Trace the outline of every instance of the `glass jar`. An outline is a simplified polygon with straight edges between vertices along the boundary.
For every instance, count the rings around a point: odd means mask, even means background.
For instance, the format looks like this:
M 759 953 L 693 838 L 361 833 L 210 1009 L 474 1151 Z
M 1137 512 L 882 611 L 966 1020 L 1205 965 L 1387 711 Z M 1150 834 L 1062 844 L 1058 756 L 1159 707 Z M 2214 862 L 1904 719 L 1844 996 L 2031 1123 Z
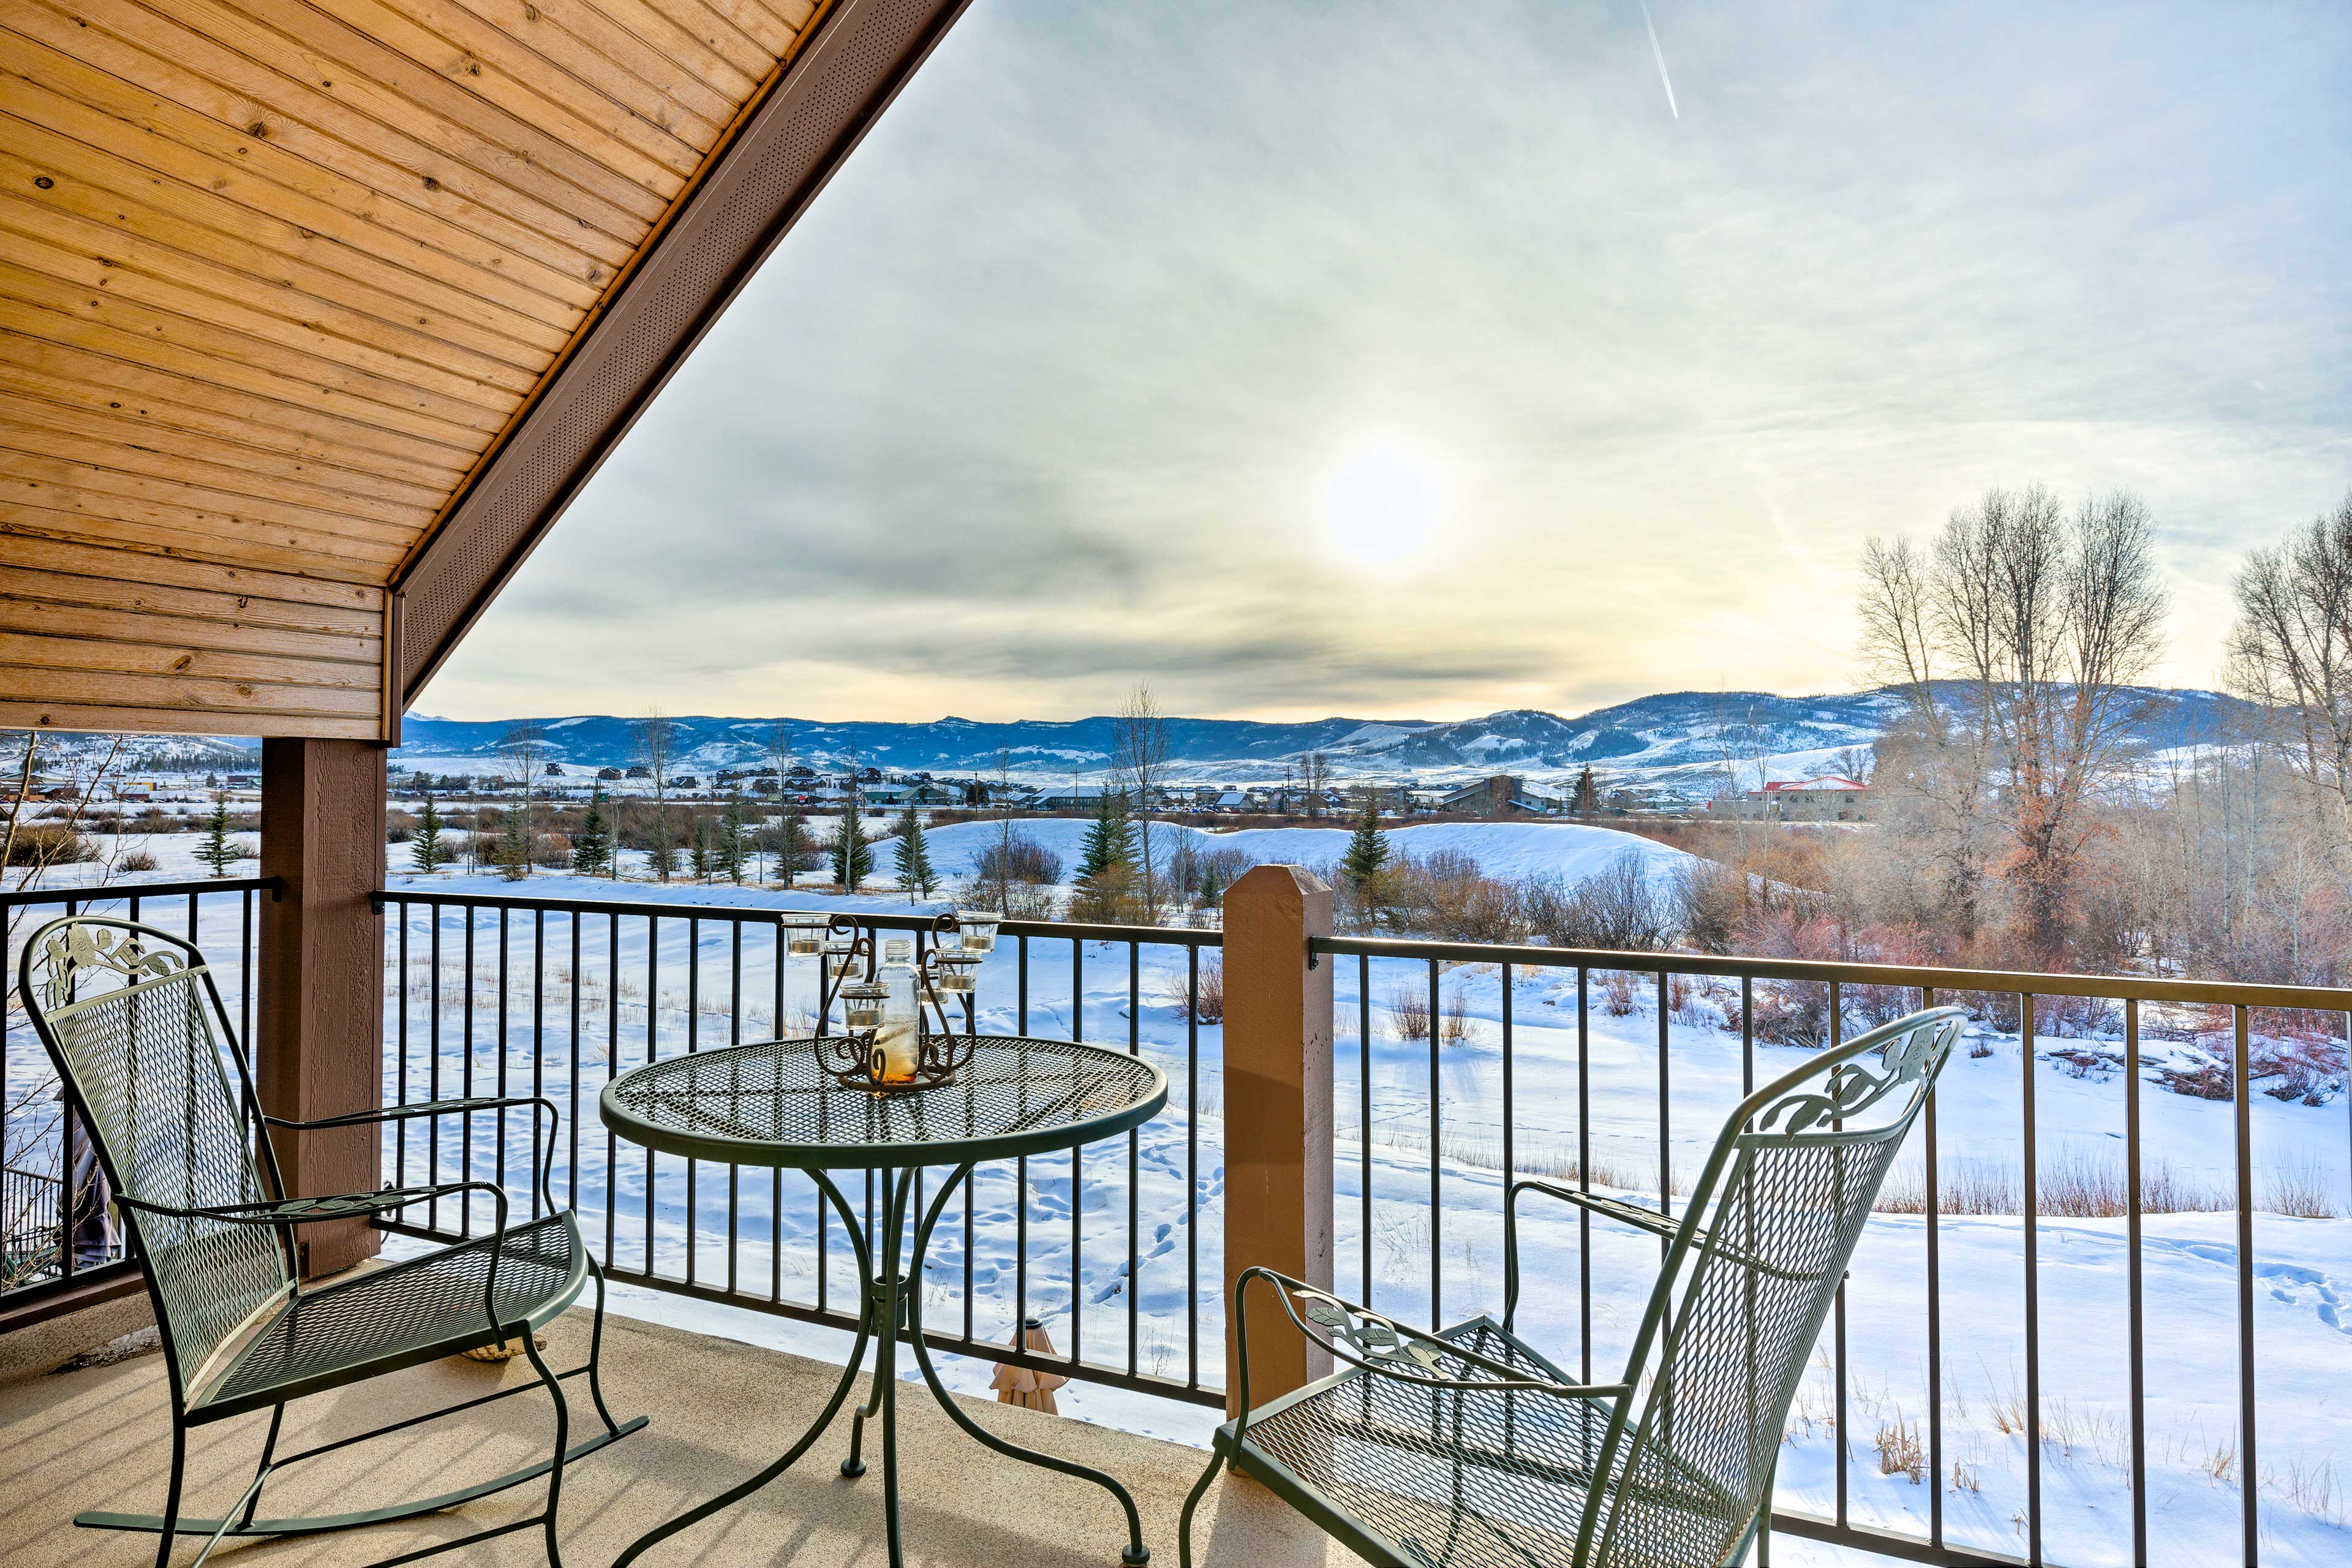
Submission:
M 887 939 L 882 944 L 882 956 L 877 980 L 887 991 L 883 1017 L 877 1033 L 874 1056 L 880 1068 L 879 1080 L 888 1084 L 912 1081 L 920 1060 L 920 1019 L 919 980 L 914 961 L 914 945 L 911 939 Z

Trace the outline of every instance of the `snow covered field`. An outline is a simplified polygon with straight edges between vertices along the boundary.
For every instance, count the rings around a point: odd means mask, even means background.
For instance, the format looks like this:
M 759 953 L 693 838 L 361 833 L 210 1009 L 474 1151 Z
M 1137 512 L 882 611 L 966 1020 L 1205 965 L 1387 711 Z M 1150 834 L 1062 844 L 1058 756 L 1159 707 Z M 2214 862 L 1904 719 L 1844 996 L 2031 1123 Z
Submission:
M 776 1029 L 772 932 L 745 928 L 737 995 L 732 922 L 663 921 L 656 949 L 640 917 L 582 917 L 576 968 L 571 916 L 508 918 L 502 1016 L 498 916 L 477 913 L 469 982 L 461 912 L 442 912 L 438 1045 L 429 1005 L 430 911 L 394 913 L 391 954 L 405 929 L 409 966 L 387 995 L 386 1096 L 532 1089 L 565 1108 L 553 1185 L 601 1242 L 610 1214 L 615 1264 L 684 1278 L 724 1288 L 730 1276 L 729 1174 L 677 1162 L 606 1142 L 593 1104 L 604 1079 L 647 1058 Z M 1066 1156 L 979 1172 L 968 1240 L 959 1199 L 933 1241 L 923 1293 L 932 1326 L 960 1327 L 968 1258 L 977 1333 L 1010 1338 L 1024 1215 L 1028 1305 L 1062 1349 L 1150 1375 L 1222 1379 L 1222 1031 L 1181 1017 L 1182 948 L 1144 945 L 1109 945 L 1066 941 L 1029 942 L 1028 1029 L 1137 1047 L 1171 1074 L 1170 1109 L 1133 1137 L 1134 1268 L 1129 1271 L 1129 1149 L 1121 1142 Z M 1954 1543 L 2021 1555 L 2030 1455 L 2022 1434 L 2024 1222 L 2015 1213 L 1948 1215 L 1940 1222 L 1943 1473 L 1907 1474 L 1904 1436 L 1927 1443 L 1926 1221 L 1915 1213 L 1874 1216 L 1848 1286 L 1845 1430 L 1825 1352 L 1793 1413 L 1778 1477 L 1781 1507 L 1831 1513 L 1841 1445 L 1854 1521 L 1923 1535 L 1934 1485 Z M 1371 965 L 1371 1039 L 1360 1038 L 1357 964 L 1336 963 L 1339 1284 L 1409 1320 L 1430 1314 L 1433 1243 L 1445 1318 L 1501 1308 L 1502 975 L 1489 965 L 1448 970 L 1467 1034 L 1437 1047 L 1433 1130 L 1431 1042 L 1399 1038 L 1387 1005 L 1394 989 L 1428 984 L 1418 963 Z M 2340 1397 L 2352 1366 L 2352 1125 L 2341 1093 L 2317 1107 L 2253 1098 L 2255 1333 L 2264 1561 L 2312 1564 L 2351 1561 L 2352 1419 Z M 1654 1204 L 1662 1152 L 1678 1178 L 1693 1173 L 1742 1083 L 1741 1043 L 1702 993 L 1668 1018 L 1663 1064 L 1654 986 L 1634 986 L 1630 1013 L 1611 1016 L 1596 980 L 1580 1050 L 1573 973 L 1514 971 L 1512 1152 L 1520 1169 L 1569 1175 L 1585 1131 L 1596 1187 Z M 2232 1214 L 2153 1213 L 2145 1221 L 2147 1511 L 2166 1563 L 2236 1562 L 2243 1466 L 2236 1448 L 2237 1249 Z M 2044 1217 L 2038 1223 L 2044 1554 L 2058 1564 L 2127 1563 L 2131 1528 L 2126 1234 L 2122 1218 Z M 2020 1083 L 2033 1074 L 2043 1175 L 2121 1167 L 2124 1082 L 2042 1049 L 2029 1067 L 2015 1036 L 1980 1031 L 1949 1067 L 1937 1100 L 1944 1171 L 1999 1173 L 2021 1163 Z M 1659 1254 L 1654 1238 L 1592 1227 L 1589 1323 L 1577 1286 L 1585 1260 L 1573 1216 L 1535 1200 L 1523 1208 L 1524 1329 L 1573 1368 L 1588 1326 L 1595 1371 L 1610 1371 L 1635 1323 Z M 814 1300 L 818 1210 L 806 1181 L 747 1172 L 733 1186 L 736 1288 Z M 907 911 L 908 900 L 576 879 L 408 879 L 395 845 L 392 890 Z M 1399 848 L 1464 847 L 1496 874 L 1591 874 L 1630 843 L 1607 830 L 1529 825 L 1401 828 Z M 2236 1163 L 2231 1105 L 2169 1093 L 2149 1079 L 2142 1092 L 2143 1149 L 2183 1186 L 2227 1195 Z M 620 1310 L 738 1338 L 841 1354 L 833 1331 L 637 1289 L 619 1289 Z M 1175 1401 L 1075 1384 L 1065 1411 L 1139 1430 L 1201 1442 L 1215 1417 Z M 523 1194 L 528 1119 L 476 1119 L 471 1166 Z M 1336 860 L 1342 829 L 1203 835 L 1265 859 Z M 985 1030 L 1020 1027 L 1016 943 L 983 966 L 978 1015 Z M 954 878 L 995 829 L 970 824 L 932 834 L 933 860 Z M 814 996 L 814 961 L 795 960 L 783 973 L 783 1027 L 803 1027 Z M 236 900 L 209 900 L 200 935 L 225 955 L 236 951 Z M 2325 1195 L 2334 1217 L 2292 1217 L 2273 1194 L 2305 1186 Z M 1073 864 L 1083 821 L 1024 824 Z M 421 1134 L 386 1145 L 406 1181 L 427 1175 Z M 830 1300 L 848 1300 L 850 1252 L 836 1234 L 828 1251 Z M 8 1044 L 10 1082 L 37 1069 L 38 1047 L 22 1033 Z M 1759 1047 L 1757 1082 L 1802 1059 L 1798 1049 Z M 947 1357 L 954 1386 L 984 1387 L 987 1363 Z M 460 1139 L 444 1130 L 438 1174 L 457 1173 Z M 1678 852 L 1640 847 L 1662 877 Z M 1671 1095 L 1662 1148 L 1660 1082 Z

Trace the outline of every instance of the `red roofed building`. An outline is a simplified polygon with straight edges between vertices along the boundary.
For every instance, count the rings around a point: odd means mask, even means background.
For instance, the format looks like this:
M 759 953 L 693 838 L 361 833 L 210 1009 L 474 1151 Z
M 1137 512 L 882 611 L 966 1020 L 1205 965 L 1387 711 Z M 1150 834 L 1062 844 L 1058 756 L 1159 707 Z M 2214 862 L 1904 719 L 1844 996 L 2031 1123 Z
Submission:
M 1843 776 L 1825 776 L 1803 780 L 1769 782 L 1738 797 L 1718 797 L 1708 804 L 1712 815 L 1793 822 L 1856 822 L 1869 820 L 1870 791 L 1868 784 Z

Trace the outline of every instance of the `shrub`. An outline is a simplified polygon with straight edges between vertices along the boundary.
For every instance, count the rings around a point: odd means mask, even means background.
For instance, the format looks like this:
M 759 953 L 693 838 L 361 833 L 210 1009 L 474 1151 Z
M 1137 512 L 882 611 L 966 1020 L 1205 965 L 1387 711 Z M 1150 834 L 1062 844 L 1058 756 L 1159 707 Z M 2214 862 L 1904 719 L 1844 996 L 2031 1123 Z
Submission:
M 1421 1040 L 1429 1038 L 1432 1022 L 1427 990 L 1407 984 L 1391 990 L 1386 1005 L 1386 1010 L 1397 1037 L 1405 1040 Z
M 1604 1011 L 1612 1017 L 1627 1017 L 1635 1011 L 1636 1002 L 1635 976 L 1630 972 L 1613 971 L 1606 973 L 1601 976 Z
M 1178 1017 L 1210 1024 L 1222 1024 L 1224 1015 L 1224 990 L 1222 954 L 1213 949 L 1202 952 L 1198 970 L 1196 992 L 1189 992 L 1183 977 L 1172 977 L 1166 983 L 1163 993 L 1177 1011 Z
M 1064 868 L 1061 858 L 1023 830 L 1014 827 L 1008 838 L 986 846 L 974 864 L 974 880 L 980 884 L 1015 883 L 1050 885 L 1061 882 Z
M 98 858 L 97 846 L 89 837 L 68 828 L 47 826 L 35 823 L 19 826 L 8 847 L 7 865 L 24 867 L 89 862 Z
M 142 848 L 126 852 L 116 864 L 118 872 L 130 873 L 152 872 L 158 868 L 158 858 L 149 850 Z

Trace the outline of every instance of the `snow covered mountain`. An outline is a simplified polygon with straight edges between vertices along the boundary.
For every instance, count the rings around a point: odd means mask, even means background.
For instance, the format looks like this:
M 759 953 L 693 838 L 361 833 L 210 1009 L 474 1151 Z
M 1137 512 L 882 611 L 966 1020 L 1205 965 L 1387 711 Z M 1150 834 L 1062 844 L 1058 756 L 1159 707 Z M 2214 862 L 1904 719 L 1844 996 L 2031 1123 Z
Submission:
M 1885 691 L 1789 698 L 1763 692 L 1683 692 L 1654 695 L 1574 717 L 1517 709 L 1458 721 L 1339 717 L 1295 723 L 1181 718 L 1169 720 L 1171 774 L 1197 782 L 1265 781 L 1319 750 L 1338 778 L 1447 778 L 1498 770 L 1551 778 L 1593 765 L 1613 778 L 1703 791 L 1721 777 L 1727 763 L 1780 777 L 1837 769 L 1842 753 L 1869 747 L 1900 708 Z M 1113 719 L 981 722 L 951 717 L 920 724 L 688 717 L 674 719 L 673 766 L 691 773 L 771 760 L 777 724 L 786 729 L 794 760 L 828 769 L 855 759 L 887 770 L 961 773 L 994 772 L 1001 757 L 1016 776 L 1050 782 L 1095 777 L 1110 767 L 1117 745 Z M 2252 710 L 2214 691 L 2147 689 L 2138 731 L 2149 749 L 2226 741 L 2242 729 Z M 435 768 L 494 758 L 520 721 L 466 721 L 410 715 L 395 761 Z M 637 760 L 638 719 L 593 715 L 536 720 L 549 759 L 582 766 L 622 765 Z

